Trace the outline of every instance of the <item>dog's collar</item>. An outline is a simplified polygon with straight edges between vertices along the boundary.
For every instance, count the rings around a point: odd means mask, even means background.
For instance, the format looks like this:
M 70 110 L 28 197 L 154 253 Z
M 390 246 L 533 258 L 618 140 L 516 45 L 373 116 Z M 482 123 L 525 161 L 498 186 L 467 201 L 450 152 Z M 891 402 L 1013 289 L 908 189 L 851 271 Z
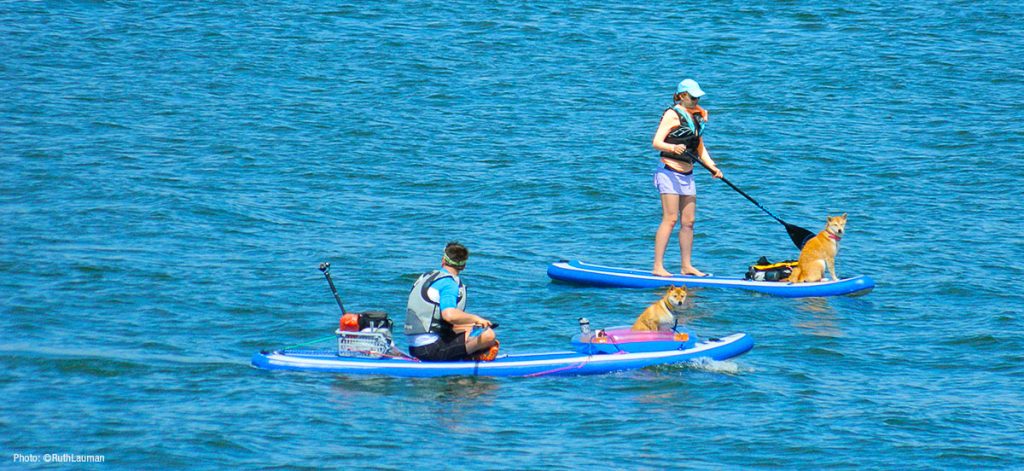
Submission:
M 666 308 L 670 313 L 674 313 L 675 311 L 672 304 L 666 299 L 662 299 L 662 302 Z
M 841 237 L 831 232 L 826 229 L 826 233 L 829 238 L 834 240 L 836 241 L 840 241 L 841 239 Z

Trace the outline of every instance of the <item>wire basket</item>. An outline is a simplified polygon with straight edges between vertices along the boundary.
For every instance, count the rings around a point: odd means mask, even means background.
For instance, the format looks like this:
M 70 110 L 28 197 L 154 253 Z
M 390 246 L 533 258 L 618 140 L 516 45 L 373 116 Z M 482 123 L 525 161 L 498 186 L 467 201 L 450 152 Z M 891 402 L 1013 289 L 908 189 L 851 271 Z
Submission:
M 338 330 L 336 333 L 338 337 L 337 344 L 339 356 L 360 357 L 379 357 L 388 354 L 392 345 L 390 336 L 386 333 L 377 331 L 363 332 L 351 332 Z

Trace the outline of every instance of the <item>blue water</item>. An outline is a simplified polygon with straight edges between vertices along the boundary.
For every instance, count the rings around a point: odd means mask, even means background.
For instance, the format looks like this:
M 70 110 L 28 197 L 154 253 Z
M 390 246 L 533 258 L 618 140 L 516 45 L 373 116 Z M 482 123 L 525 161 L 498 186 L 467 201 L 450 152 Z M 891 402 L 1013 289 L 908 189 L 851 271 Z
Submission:
M 0 333 L 0 461 L 12 466 L 14 453 L 100 455 L 117 468 L 599 468 L 1016 468 L 1024 461 L 1024 346 L 1021 200 L 1024 175 L 1024 41 L 1021 5 L 1011 2 L 872 2 L 847 5 L 809 2 L 614 5 L 573 0 L 558 6 L 496 2 L 334 3 L 0 2 Z M 702 290 L 691 295 L 691 327 L 708 336 L 748 331 L 758 342 L 753 352 L 732 361 L 575 378 L 415 380 L 265 372 L 248 367 L 252 352 L 329 335 L 339 314 L 317 265 L 329 260 L 348 309 L 383 309 L 401 320 L 408 288 L 418 274 L 437 265 L 444 242 L 455 238 L 470 246 L 470 310 L 503 323 L 498 333 L 507 354 L 565 349 L 580 315 L 599 326 L 629 323 L 659 293 L 556 286 L 545 277 L 546 264 L 563 257 L 636 268 L 649 267 L 660 207 L 650 180 L 656 161 L 649 141 L 677 81 L 690 75 L 702 83 L 710 116 L 707 145 L 727 177 L 790 222 L 819 231 L 827 214 L 850 213 L 838 264 L 840 275 L 871 274 L 879 286 L 864 297 L 793 300 L 725 290 Z M 777 260 L 797 255 L 782 227 L 723 184 L 698 171 L 699 201 L 695 264 L 716 274 L 737 275 L 762 254 Z M 667 260 L 676 268 L 678 249 L 673 238 Z

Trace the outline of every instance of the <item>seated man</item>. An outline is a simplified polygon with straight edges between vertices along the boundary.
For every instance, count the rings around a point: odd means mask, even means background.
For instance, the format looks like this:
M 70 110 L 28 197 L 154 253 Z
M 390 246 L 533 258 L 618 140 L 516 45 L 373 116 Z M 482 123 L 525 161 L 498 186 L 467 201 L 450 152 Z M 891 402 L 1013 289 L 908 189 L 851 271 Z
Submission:
M 469 254 L 468 249 L 457 242 L 449 242 L 445 248 L 440 269 L 425 273 L 415 282 L 408 299 L 405 329 L 411 355 L 424 361 L 450 361 L 465 360 L 491 348 L 496 355 L 497 342 L 489 320 L 465 311 L 466 299 L 466 289 L 458 275 L 465 269 Z M 475 325 L 485 329 L 478 335 L 470 335 Z

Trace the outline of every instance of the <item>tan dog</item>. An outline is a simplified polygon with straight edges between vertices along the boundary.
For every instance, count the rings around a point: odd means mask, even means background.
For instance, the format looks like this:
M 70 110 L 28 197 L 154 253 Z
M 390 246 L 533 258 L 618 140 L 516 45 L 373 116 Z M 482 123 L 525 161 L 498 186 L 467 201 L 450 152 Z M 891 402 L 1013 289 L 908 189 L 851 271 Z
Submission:
M 634 331 L 649 331 L 668 330 L 675 325 L 675 320 L 674 313 L 681 310 L 687 296 L 687 292 L 685 287 L 670 287 L 662 298 L 658 301 L 648 306 L 638 318 L 631 328 Z
M 802 249 L 798 260 L 798 264 L 793 270 L 787 281 L 792 282 L 816 282 L 822 280 L 826 265 L 833 280 L 837 280 L 835 269 L 835 259 L 839 246 L 839 242 L 844 234 L 847 217 L 845 212 L 842 216 L 828 217 L 825 229 L 809 240 Z

